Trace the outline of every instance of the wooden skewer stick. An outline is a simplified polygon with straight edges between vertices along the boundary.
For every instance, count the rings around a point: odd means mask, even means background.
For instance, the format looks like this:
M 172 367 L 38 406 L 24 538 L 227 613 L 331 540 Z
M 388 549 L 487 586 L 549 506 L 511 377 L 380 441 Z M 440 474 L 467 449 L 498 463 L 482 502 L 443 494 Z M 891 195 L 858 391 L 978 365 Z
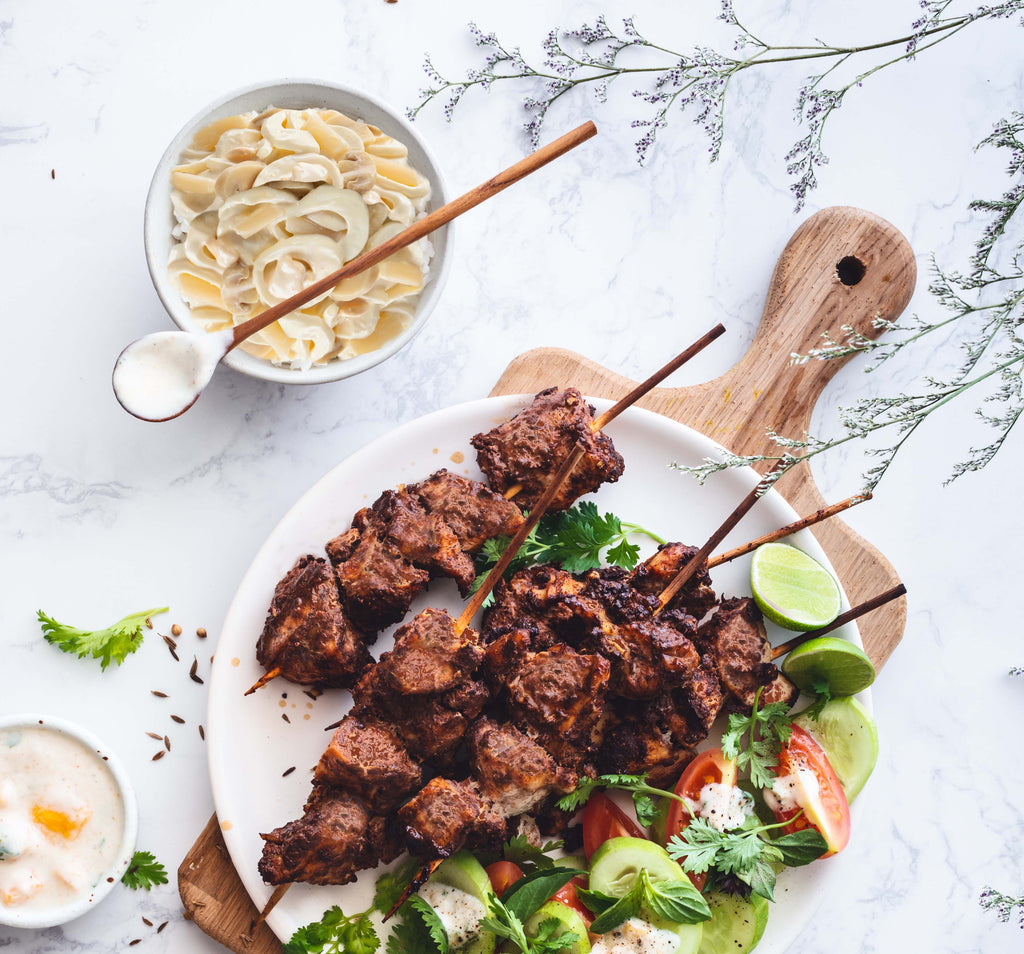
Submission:
M 751 541 L 741 546 L 712 557 L 708 561 L 707 565 L 710 569 L 749 553 L 767 543 L 771 543 L 825 520 L 863 502 L 872 499 L 872 493 L 863 493 L 846 499 L 830 506 L 818 510 L 811 514 Z
M 442 862 L 443 858 L 435 858 L 424 864 L 403 891 L 387 913 L 383 918 L 385 922 L 391 918 L 411 895 L 423 884 L 427 881 Z
M 778 461 L 761 479 L 755 487 L 726 519 L 724 523 L 714 532 L 708 540 L 693 556 L 669 584 L 659 597 L 659 604 L 655 611 L 655 615 L 659 614 L 671 601 L 701 566 L 715 547 L 721 542 L 771 486 L 772 482 L 770 478 L 788 462 L 784 459 Z
M 603 428 L 634 403 L 639 400 L 676 370 L 692 358 L 725 332 L 725 327 L 720 323 L 636 387 L 609 409 L 594 419 L 591 425 L 591 431 L 595 433 Z
M 265 672 L 244 694 L 247 696 L 253 693 L 278 676 L 281 672 L 281 667 L 275 666 Z
M 571 453 L 566 457 L 550 479 L 542 495 L 483 582 L 479 589 L 475 592 L 456 621 L 456 633 L 460 633 L 465 629 L 513 560 L 523 542 L 539 521 L 571 472 L 585 454 L 585 448 L 577 443 Z
M 415 242 L 594 136 L 598 132 L 593 122 L 589 121 L 543 147 L 466 193 L 419 219 L 398 234 L 349 262 L 340 269 L 313 283 L 297 294 L 269 308 L 234 328 L 231 348 L 235 347 L 249 336 L 335 287 L 339 282 L 377 264 L 395 252 Z
M 292 883 L 288 882 L 275 887 L 271 895 L 266 904 L 258 916 L 253 922 L 249 930 L 250 936 L 263 923 L 269 914 L 279 902 L 290 887 Z
M 803 633 L 773 648 L 772 653 L 772 660 L 780 658 L 799 646 L 810 640 L 829 633 L 871 611 L 878 608 L 895 599 L 906 594 L 906 588 L 904 584 L 900 583 L 879 595 L 863 602 L 839 615 L 828 625 L 815 630 Z

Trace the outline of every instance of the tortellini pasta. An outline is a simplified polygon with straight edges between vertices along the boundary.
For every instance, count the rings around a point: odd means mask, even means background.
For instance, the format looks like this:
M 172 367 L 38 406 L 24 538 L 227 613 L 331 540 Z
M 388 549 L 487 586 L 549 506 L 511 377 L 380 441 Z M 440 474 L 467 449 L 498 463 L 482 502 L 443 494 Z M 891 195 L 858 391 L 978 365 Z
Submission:
M 409 164 L 406 147 L 377 128 L 330 109 L 270 109 L 219 119 L 200 130 L 171 173 L 171 200 L 175 223 L 168 271 L 198 326 L 210 331 L 230 328 L 293 295 L 399 231 L 424 214 L 430 195 L 429 181 Z M 427 276 L 431 249 L 427 239 L 399 251 L 375 267 L 342 282 L 306 306 L 249 338 L 241 347 L 253 356 L 297 369 L 374 351 L 409 327 Z

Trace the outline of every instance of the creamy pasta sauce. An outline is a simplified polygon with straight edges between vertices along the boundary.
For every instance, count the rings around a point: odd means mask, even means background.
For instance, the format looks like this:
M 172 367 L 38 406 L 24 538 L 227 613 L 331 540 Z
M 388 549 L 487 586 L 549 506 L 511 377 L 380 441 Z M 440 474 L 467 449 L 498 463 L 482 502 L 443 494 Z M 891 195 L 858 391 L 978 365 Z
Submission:
M 106 875 L 120 852 L 125 810 L 113 777 L 100 758 L 83 744 L 60 733 L 40 727 L 0 729 L 0 906 L 33 910 L 57 909 L 90 894 Z
M 430 196 L 429 180 L 409 164 L 406 147 L 377 128 L 329 109 L 271 109 L 219 119 L 198 132 L 171 175 L 171 202 L 176 223 L 168 273 L 190 307 L 194 322 L 207 331 L 226 330 L 296 293 L 404 229 L 423 214 Z M 248 339 L 240 348 L 260 358 L 299 369 L 376 350 L 410 326 L 427 273 L 432 246 L 425 238 L 350 279 Z

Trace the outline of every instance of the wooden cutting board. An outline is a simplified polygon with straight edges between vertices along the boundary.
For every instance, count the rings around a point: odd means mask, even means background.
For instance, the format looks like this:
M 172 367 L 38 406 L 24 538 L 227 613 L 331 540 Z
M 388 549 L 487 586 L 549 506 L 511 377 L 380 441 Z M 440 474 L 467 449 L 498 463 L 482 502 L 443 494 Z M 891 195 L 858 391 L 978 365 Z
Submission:
M 776 453 L 766 430 L 799 437 L 808 432 L 814 404 L 828 381 L 850 358 L 792 364 L 791 357 L 822 346 L 825 332 L 840 340 L 846 325 L 873 339 L 879 335 L 873 319 L 895 320 L 909 303 L 916 281 L 916 263 L 908 242 L 890 223 L 870 213 L 846 206 L 821 210 L 802 224 L 784 249 L 773 274 L 759 329 L 747 353 L 730 371 L 712 381 L 684 388 L 657 388 L 637 403 L 704 433 L 739 455 Z M 279 954 L 282 945 L 264 923 L 253 931 L 257 912 L 234 870 L 214 815 L 178 869 L 178 885 L 186 916 L 214 939 L 241 954 Z M 579 355 L 562 349 L 538 348 L 517 357 L 507 368 L 490 394 L 533 393 L 554 384 L 577 387 L 586 395 L 616 399 L 627 393 L 635 383 Z M 898 583 L 896 572 L 879 551 L 835 517 L 812 530 L 833 563 L 853 605 Z M 905 600 L 900 599 L 859 620 L 865 648 L 879 669 L 902 638 L 906 616 Z M 798 512 L 806 515 L 825 505 L 806 463 L 788 472 L 776 486 Z M 707 329 L 688 326 L 671 348 L 682 347 Z

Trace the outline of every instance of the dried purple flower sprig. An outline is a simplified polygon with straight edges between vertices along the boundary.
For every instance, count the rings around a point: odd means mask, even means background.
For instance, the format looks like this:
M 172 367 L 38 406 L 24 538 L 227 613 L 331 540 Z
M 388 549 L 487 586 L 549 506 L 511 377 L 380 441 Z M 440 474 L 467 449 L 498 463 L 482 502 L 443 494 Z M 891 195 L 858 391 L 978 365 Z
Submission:
M 574 30 L 551 30 L 543 42 L 544 61 L 539 69 L 526 61 L 519 47 L 506 47 L 494 33 L 486 33 L 473 23 L 468 26 L 476 45 L 485 51 L 483 64 L 456 80 L 444 78 L 427 55 L 424 66 L 430 84 L 419 92 L 419 102 L 406 113 L 413 120 L 431 100 L 442 100 L 444 115 L 449 121 L 466 92 L 475 86 L 488 91 L 496 82 L 523 81 L 531 88 L 522 101 L 527 117 L 524 127 L 535 149 L 550 108 L 563 96 L 585 86 L 592 88 L 599 103 L 605 102 L 610 82 L 626 77 L 633 83 L 632 96 L 647 106 L 647 114 L 631 122 L 634 129 L 643 130 L 636 142 L 637 159 L 644 163 L 673 113 L 687 112 L 708 139 L 709 160 L 714 161 L 720 154 L 725 128 L 726 101 L 733 78 L 745 71 L 795 63 L 821 61 L 827 68 L 806 78 L 797 95 L 795 117 L 805 133 L 786 154 L 787 172 L 796 179 L 791 185 L 798 212 L 817 183 L 816 171 L 829 162 L 822 145 L 826 121 L 841 107 L 848 92 L 882 70 L 917 56 L 979 20 L 1003 19 L 1024 11 L 1024 0 L 1006 0 L 953 16 L 946 15 L 957 0 L 920 0 L 922 12 L 907 34 L 863 46 L 833 46 L 822 41 L 801 45 L 776 45 L 762 39 L 738 19 L 732 0 L 722 0 L 719 18 L 736 32 L 728 54 L 702 45 L 684 53 L 659 44 L 641 34 L 632 18 L 624 19 L 620 32 L 612 29 L 603 16 Z M 852 78 L 832 88 L 825 84 L 844 68 L 863 63 L 876 53 L 884 58 L 854 72 Z
M 1018 909 L 1016 913 L 1019 927 L 1024 931 L 1024 897 L 1014 898 L 987 886 L 980 894 L 979 903 L 984 910 L 994 910 L 999 920 L 1004 923 L 1008 923 L 1014 914 L 1014 909 Z
M 1024 412 L 1024 243 L 1024 113 L 1015 112 L 995 125 L 993 132 L 979 144 L 1009 151 L 1008 184 L 1000 198 L 971 201 L 968 209 L 988 215 L 965 272 L 943 270 L 933 256 L 930 292 L 947 315 L 930 322 L 916 316 L 900 327 L 876 318 L 876 325 L 898 336 L 877 342 L 845 326 L 842 341 L 826 334 L 824 346 L 806 355 L 792 355 L 792 361 L 828 360 L 859 352 L 873 352 L 875 360 L 865 369 L 869 372 L 927 336 L 943 330 L 962 350 L 961 364 L 946 378 L 924 377 L 918 393 L 863 398 L 838 412 L 844 433 L 830 441 L 809 436 L 800 439 L 769 433 L 781 450 L 778 456 L 726 455 L 694 467 L 673 466 L 702 480 L 723 469 L 765 461 L 785 460 L 784 469 L 843 444 L 883 431 L 896 436 L 888 445 L 866 451 L 878 461 L 864 474 L 865 490 L 873 491 L 907 440 L 930 415 L 980 385 L 989 385 L 975 410 L 977 418 L 996 431 L 994 439 L 980 447 L 970 447 L 967 458 L 954 466 L 947 483 L 969 472 L 982 470 L 995 456 Z

